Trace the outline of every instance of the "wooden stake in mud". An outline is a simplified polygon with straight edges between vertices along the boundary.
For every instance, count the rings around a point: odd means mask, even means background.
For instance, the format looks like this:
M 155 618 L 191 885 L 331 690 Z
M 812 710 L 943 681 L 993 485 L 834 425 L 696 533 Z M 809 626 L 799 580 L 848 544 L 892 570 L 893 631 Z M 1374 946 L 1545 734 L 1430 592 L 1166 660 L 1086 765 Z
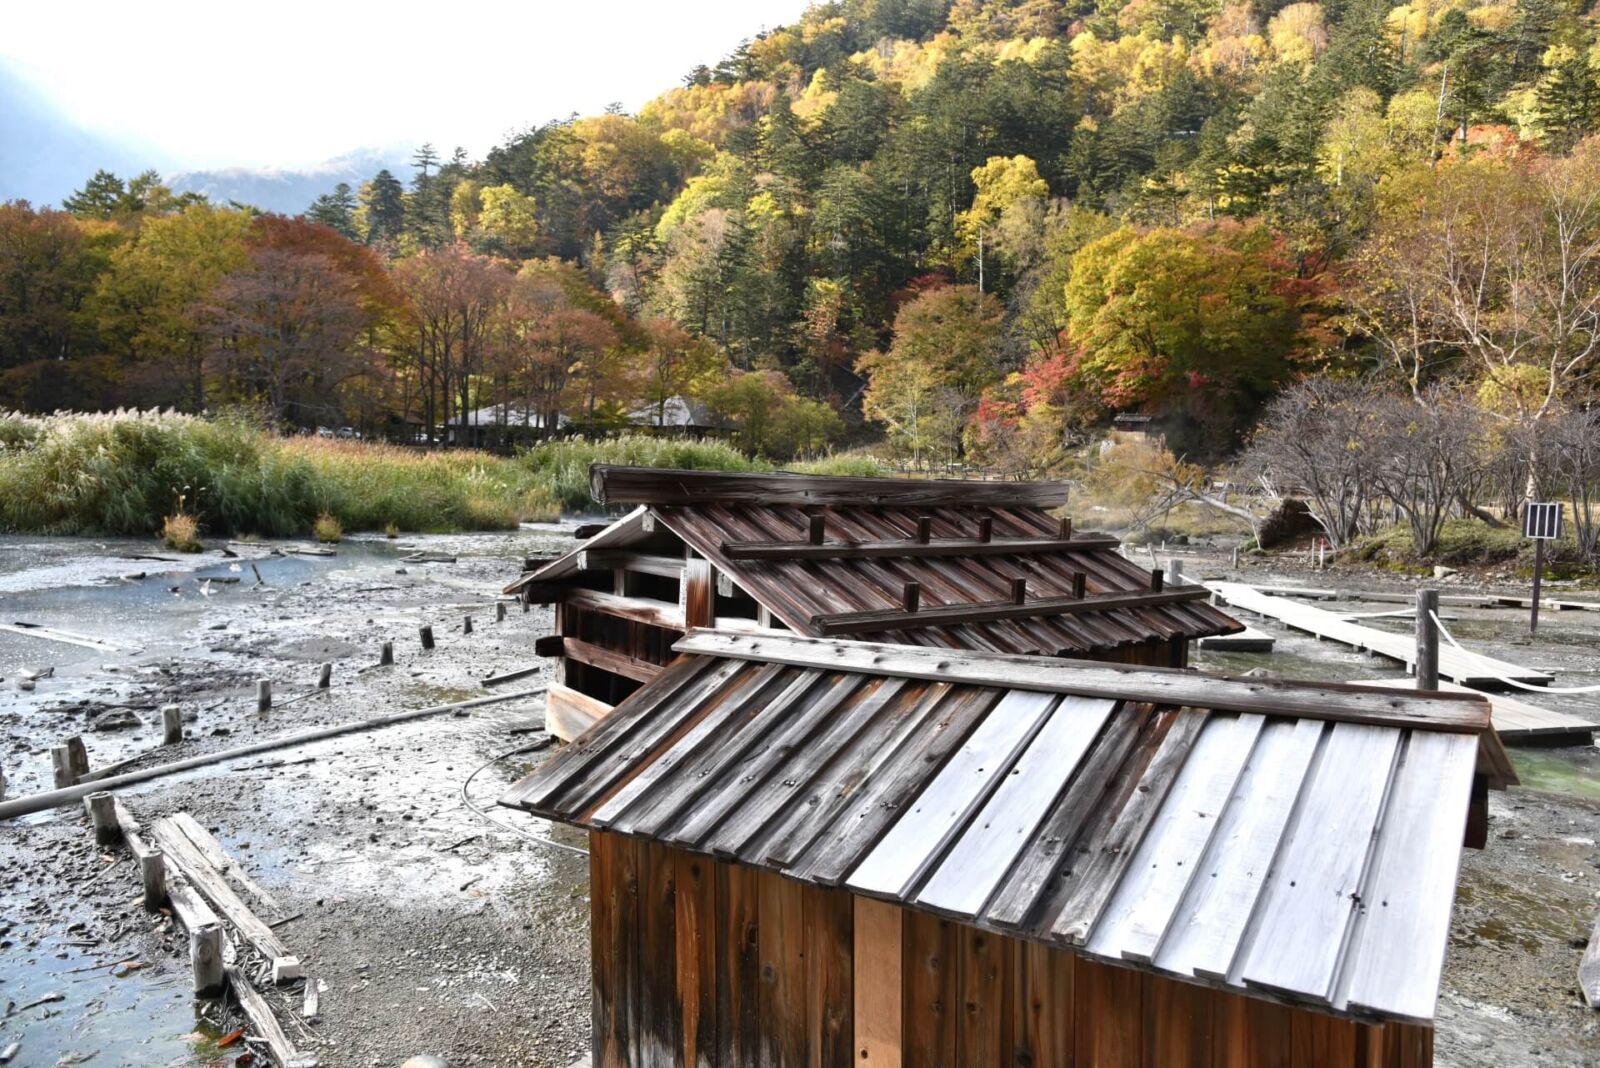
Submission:
M 219 924 L 209 923 L 198 927 L 190 933 L 190 953 L 193 977 L 193 989 L 196 997 L 211 998 L 220 995 L 225 987 L 225 979 L 223 955 L 223 933 Z
M 65 740 L 65 746 L 67 750 L 74 783 L 80 781 L 88 774 L 90 767 L 85 744 L 80 736 L 73 736 Z
M 123 835 L 115 810 L 115 798 L 110 792 L 101 791 L 87 795 L 85 800 L 93 826 L 97 843 L 103 845 L 115 844 Z
M 183 741 L 184 733 L 181 712 L 179 706 L 175 704 L 170 704 L 162 707 L 163 735 L 163 745 L 175 745 Z
M 143 893 L 143 904 L 148 909 L 154 911 L 160 908 L 167 901 L 166 875 L 164 855 L 161 851 L 152 849 L 141 854 L 138 859 Z
M 54 788 L 59 789 L 70 787 L 76 783 L 76 778 L 73 771 L 71 757 L 68 747 L 64 744 L 52 747 L 51 754 Z
M 419 628 L 419 636 L 422 648 L 425 650 L 430 650 L 434 648 L 434 637 L 432 627 L 425 625 Z
M 505 602 L 501 601 L 496 601 L 496 623 L 505 621 L 507 611 Z
M 317 686 L 320 689 L 327 689 L 331 684 L 331 677 L 333 664 L 325 662 L 320 665 Z
M 1434 618 L 1439 606 L 1439 591 L 1431 589 L 1417 590 L 1415 616 L 1415 672 L 1416 688 L 1423 690 L 1439 690 L 1439 639 L 1438 628 Z
M 465 617 L 464 617 L 462 629 L 463 634 L 471 634 L 473 631 L 473 619 L 470 615 Z
M 266 679 L 257 680 L 256 689 L 256 695 L 258 712 L 265 712 L 270 710 L 272 704 L 271 681 Z
M 393 641 L 384 641 L 381 645 L 379 666 L 392 666 L 394 662 Z

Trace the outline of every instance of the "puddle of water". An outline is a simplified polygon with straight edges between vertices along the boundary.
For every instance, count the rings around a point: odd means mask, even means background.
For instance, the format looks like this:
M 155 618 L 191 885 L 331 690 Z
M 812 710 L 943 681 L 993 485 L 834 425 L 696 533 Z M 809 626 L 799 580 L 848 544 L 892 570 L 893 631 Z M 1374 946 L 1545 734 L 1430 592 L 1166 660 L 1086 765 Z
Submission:
M 20 1007 L 59 994 L 61 999 L 37 1005 L 0 1020 L 0 1047 L 21 1044 L 14 1064 L 46 1066 L 79 1058 L 90 1064 L 167 1066 L 173 1068 L 204 1065 L 229 1052 L 215 1048 L 216 1029 L 195 1017 L 195 1003 L 190 996 L 187 976 L 162 965 L 164 974 L 153 976 L 138 968 L 119 978 L 111 971 L 116 962 L 91 948 L 77 947 L 48 936 L 35 948 L 24 951 L 16 947 L 4 951 L 4 979 L 0 983 L 0 997 Z
M 1600 751 L 1592 747 L 1548 750 L 1509 747 L 1508 751 L 1523 788 L 1582 797 L 1600 801 Z

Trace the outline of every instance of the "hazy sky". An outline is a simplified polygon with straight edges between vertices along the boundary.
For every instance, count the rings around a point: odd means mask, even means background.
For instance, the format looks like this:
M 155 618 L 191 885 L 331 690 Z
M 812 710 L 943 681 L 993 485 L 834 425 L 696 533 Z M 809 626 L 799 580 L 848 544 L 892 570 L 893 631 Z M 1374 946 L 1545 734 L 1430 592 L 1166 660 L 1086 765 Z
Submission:
M 559 0 L 470 0 L 428 4 L 363 0 L 265 0 L 198 3 L 176 0 L 147 4 L 82 0 L 70 7 L 36 3 L 8 5 L 0 54 L 73 119 L 94 130 L 153 148 L 178 168 L 309 164 L 355 149 L 434 141 L 445 156 L 459 143 L 477 158 L 511 129 L 620 101 L 630 111 L 679 80 L 695 63 L 712 63 L 747 36 L 798 17 L 806 0 Z

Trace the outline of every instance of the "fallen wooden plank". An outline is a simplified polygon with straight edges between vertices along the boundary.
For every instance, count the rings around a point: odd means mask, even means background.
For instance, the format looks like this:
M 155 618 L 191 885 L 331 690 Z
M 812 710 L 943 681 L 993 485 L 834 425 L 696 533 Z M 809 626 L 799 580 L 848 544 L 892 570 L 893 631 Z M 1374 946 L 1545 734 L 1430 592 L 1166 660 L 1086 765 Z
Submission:
M 1493 693 L 1484 695 L 1490 704 L 1492 723 L 1497 733 L 1508 742 L 1566 734 L 1575 735 L 1575 744 L 1587 744 L 1582 737 L 1600 731 L 1600 717 L 1583 717 L 1543 708 L 1504 694 Z M 1354 684 L 1399 689 L 1415 689 L 1415 681 L 1410 678 L 1361 680 Z M 1478 692 L 1461 685 L 1441 681 L 1441 689 L 1449 692 L 1464 693 Z
M 227 855 L 218 841 L 187 812 L 178 812 L 170 818 L 195 846 L 216 873 L 231 879 L 269 909 L 280 911 L 283 907 L 279 901 L 245 872 L 235 859 Z
M 796 635 L 747 635 L 696 629 L 674 645 L 674 651 L 838 671 L 848 671 L 1013 689 L 1074 694 L 1137 703 L 1244 712 L 1335 721 L 1477 733 L 1489 728 L 1489 705 L 1482 695 L 1443 693 L 1401 693 L 1334 683 L 1315 683 L 1251 678 L 1243 679 L 1178 669 L 1124 666 L 1084 660 L 1004 654 L 971 655 L 949 649 L 803 637 Z
M 179 870 L 217 912 L 253 946 L 271 961 L 273 982 L 286 982 L 304 976 L 300 959 L 290 953 L 274 931 L 253 914 L 220 874 L 214 871 L 203 852 L 191 842 L 179 823 L 169 817 L 158 821 L 152 827 L 151 836 L 165 854 L 169 867 Z
M 265 1041 L 274 1059 L 284 1068 L 316 1068 L 318 1062 L 315 1056 L 298 1050 L 280 1027 L 270 1006 L 238 968 L 231 965 L 224 969 L 240 1005 L 254 1027 Z
M 1600 915 L 1597 915 L 1587 947 L 1578 967 L 1579 987 L 1585 1002 L 1591 1009 L 1600 1009 Z
M 890 540 L 875 542 L 826 542 L 819 544 L 796 541 L 772 542 L 724 542 L 720 548 L 726 558 L 759 561 L 865 559 L 958 556 L 1016 555 L 1113 549 L 1120 545 L 1119 539 L 1107 536 L 1086 536 L 1067 540 L 1052 538 L 999 538 L 986 541 L 963 538 L 933 538 L 925 542 L 913 540 Z
M 481 686 L 489 687 L 539 674 L 544 670 L 543 664 L 514 670 L 486 677 L 479 681 Z
M 1412 635 L 1391 633 L 1344 621 L 1335 613 L 1286 598 L 1266 595 L 1251 587 L 1240 583 L 1216 582 L 1209 586 L 1220 598 L 1233 607 L 1275 619 L 1295 629 L 1395 659 L 1410 668 L 1415 660 L 1415 644 Z M 1452 647 L 1439 650 L 1440 676 L 1468 686 L 1496 682 L 1503 678 L 1530 684 L 1548 684 L 1554 677 L 1548 673 L 1488 657 L 1464 654 Z
M 1213 651 L 1258 652 L 1269 652 L 1274 648 L 1276 639 L 1271 635 L 1251 627 L 1246 627 L 1243 631 L 1233 634 L 1205 636 L 1199 639 L 1199 647 L 1204 650 Z

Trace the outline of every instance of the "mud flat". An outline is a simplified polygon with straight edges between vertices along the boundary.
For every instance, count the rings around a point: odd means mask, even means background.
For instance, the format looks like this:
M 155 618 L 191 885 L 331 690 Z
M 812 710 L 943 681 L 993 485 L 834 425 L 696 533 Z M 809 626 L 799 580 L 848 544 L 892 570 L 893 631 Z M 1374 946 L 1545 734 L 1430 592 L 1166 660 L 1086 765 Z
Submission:
M 576 836 L 532 821 L 494 814 L 506 827 L 486 822 L 460 802 L 462 782 L 494 755 L 535 740 L 542 705 L 535 699 L 447 715 L 206 768 L 132 788 L 121 796 L 142 822 L 187 810 L 282 904 L 279 934 L 325 986 L 315 1021 L 300 1021 L 300 985 L 264 991 L 292 1039 L 326 1066 L 389 1065 L 428 1051 L 459 1065 L 566 1066 L 588 1048 L 587 865 Z M 496 623 L 492 597 L 523 555 L 571 544 L 555 529 L 511 534 L 344 542 L 335 557 L 273 556 L 265 544 L 173 562 L 124 560 L 124 555 L 161 554 L 147 543 L 9 539 L 0 544 L 0 596 L 5 618 L 35 621 L 137 648 L 126 653 L 0 633 L 0 762 L 12 797 L 50 787 L 49 747 L 69 734 L 82 734 L 94 768 L 135 755 L 151 764 L 353 719 L 484 695 L 481 677 L 532 664 L 531 640 L 551 626 L 547 610 L 513 611 Z M 0 998 L 20 1007 L 0 1023 L 0 1050 L 20 1042 L 14 1065 L 231 1065 L 241 1047 L 218 1050 L 213 1041 L 239 1025 L 236 1011 L 196 1020 L 190 995 L 186 934 L 168 918 L 143 910 L 135 868 L 124 851 L 96 847 L 80 807 L 0 825 Z M 484 808 L 537 752 L 484 767 L 471 784 L 471 797 Z M 164 749 L 159 707 L 179 703 L 188 739 Z M 129 712 L 136 726 L 94 731 L 90 724 L 109 711 Z M 273 708 L 256 712 L 255 680 L 273 679 Z M 15 688 L 19 669 L 54 668 L 28 691 Z M 399 559 L 418 546 L 456 563 L 404 563 Z M 438 634 L 435 650 L 423 652 L 416 633 L 426 623 Z M 376 668 L 383 640 L 394 641 L 396 665 Z M 331 688 L 316 692 L 321 662 L 334 664 Z

